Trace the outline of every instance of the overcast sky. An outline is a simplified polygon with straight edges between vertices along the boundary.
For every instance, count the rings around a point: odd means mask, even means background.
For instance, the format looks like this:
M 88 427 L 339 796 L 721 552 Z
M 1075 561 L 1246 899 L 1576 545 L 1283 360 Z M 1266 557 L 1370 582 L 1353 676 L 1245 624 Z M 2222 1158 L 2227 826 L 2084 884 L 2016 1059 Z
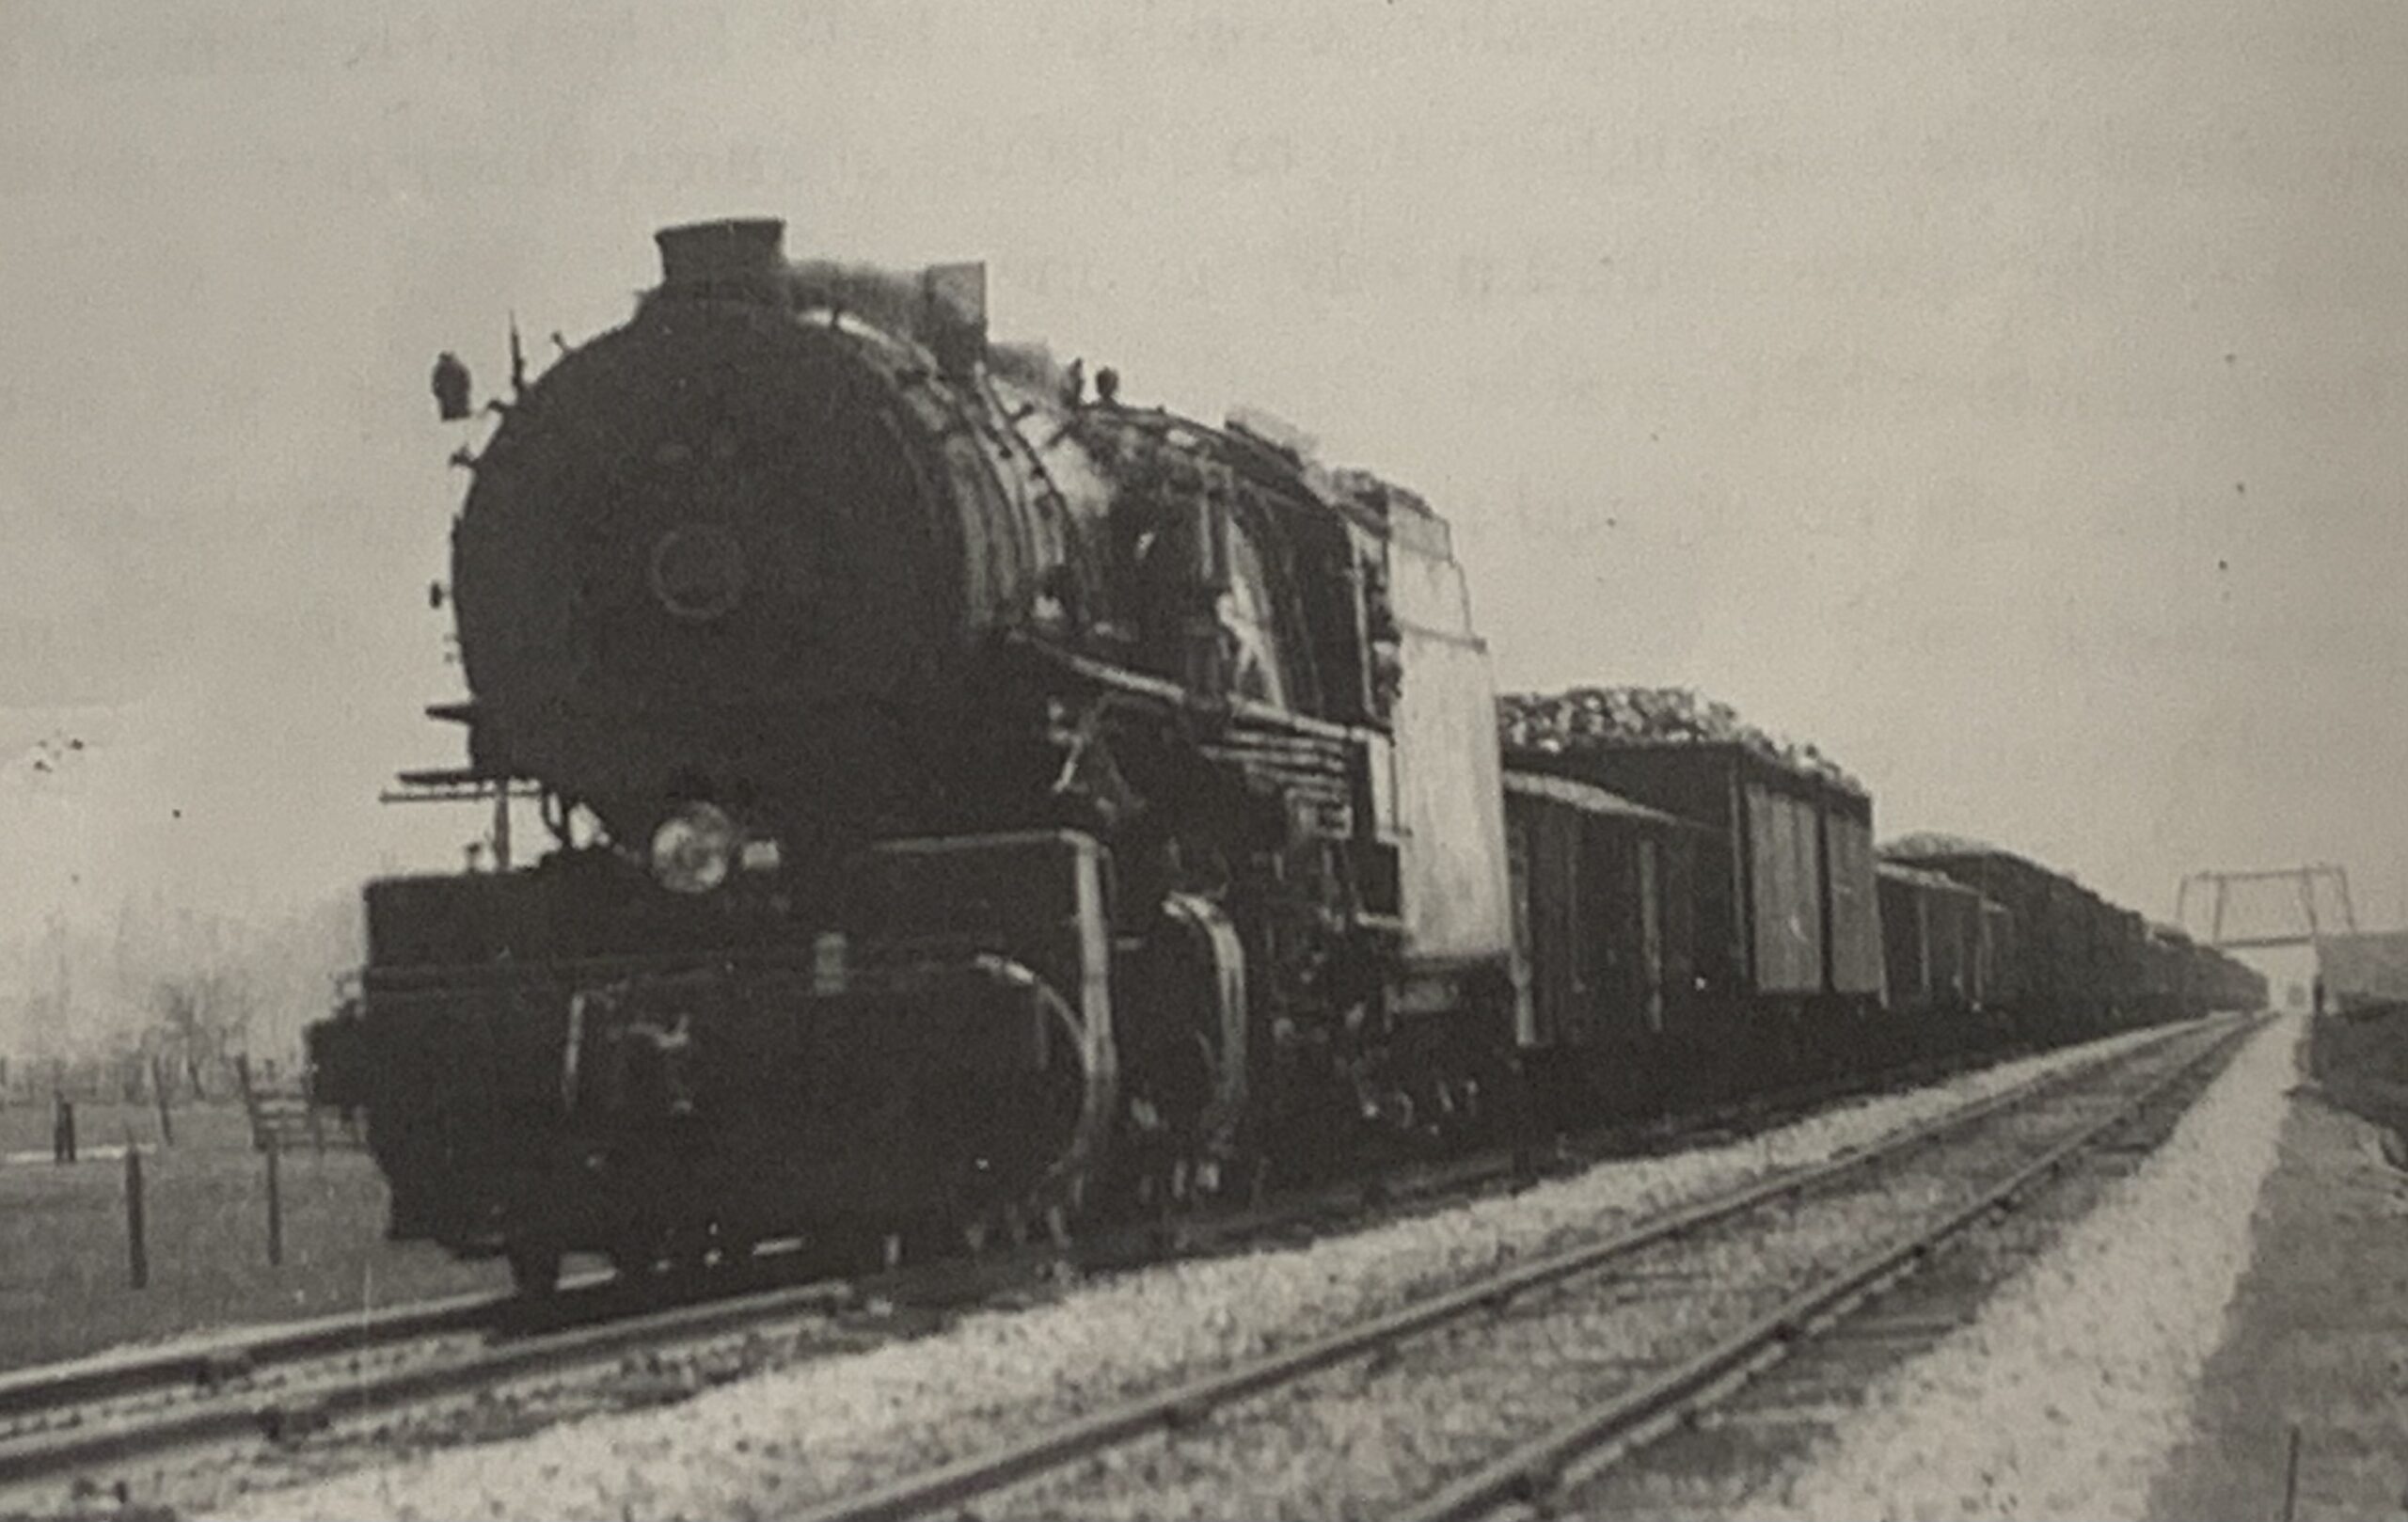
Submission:
M 331 891 L 390 861 L 455 862 L 470 816 L 373 804 L 394 768 L 456 760 L 458 734 L 418 717 L 456 685 L 426 595 L 462 485 L 425 388 L 440 348 L 499 382 L 514 309 L 540 352 L 615 325 L 654 272 L 653 229 L 696 215 L 782 214 L 793 251 L 914 262 L 986 257 L 996 328 L 1122 369 L 1127 395 L 1211 417 L 1247 402 L 1424 492 L 1453 518 L 1503 684 L 1692 684 L 1832 754 L 1873 785 L 1882 834 L 1938 828 L 2005 842 L 2161 917 L 2187 868 L 2340 860 L 2373 916 L 2396 920 L 2408 864 L 2408 8 L 2346 0 L 1624 0 L 1265 3 L 374 6 L 0 2 L 0 912 L 108 904 L 126 887 L 267 903 Z M 90 736 L 44 771 L 39 741 Z

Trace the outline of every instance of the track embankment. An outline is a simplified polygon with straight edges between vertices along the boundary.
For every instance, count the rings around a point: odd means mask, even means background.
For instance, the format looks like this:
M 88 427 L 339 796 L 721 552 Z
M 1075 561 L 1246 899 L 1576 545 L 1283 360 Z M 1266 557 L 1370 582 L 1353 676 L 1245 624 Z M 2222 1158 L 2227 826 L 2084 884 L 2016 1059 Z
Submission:
M 1958 1262 L 1938 1262 L 1847 1338 L 1832 1340 L 1838 1358 L 1801 1358 L 1733 1403 L 1719 1432 L 1686 1440 L 1693 1461 L 1657 1484 L 1582 1497 L 1583 1514 L 1815 1519 L 2139 1517 L 2191 1432 L 2194 1397 L 2224 1339 L 2234 1289 L 2252 1261 L 2253 1221 L 2290 1103 L 2300 1027 L 2288 1020 L 2264 1028 L 2161 1139 L 2118 1158 L 1965 1245 Z M 2248 1498 L 2175 1516 L 2276 1518 L 2261 1488 Z
M 2230 1304 L 2223 1341 L 2200 1373 L 2188 1434 L 2158 1479 L 2148 1512 L 2164 1522 L 2208 1517 L 2295 1518 L 2300 1522 L 2408 1517 L 2408 1175 L 2398 1166 L 2398 1128 L 2408 1124 L 2408 1110 L 2370 1103 L 2408 1070 L 2408 1016 L 2363 1025 L 2328 1015 L 2319 1024 L 2310 1046 L 2310 1077 L 2293 1089 L 2252 1225 L 2250 1260 Z

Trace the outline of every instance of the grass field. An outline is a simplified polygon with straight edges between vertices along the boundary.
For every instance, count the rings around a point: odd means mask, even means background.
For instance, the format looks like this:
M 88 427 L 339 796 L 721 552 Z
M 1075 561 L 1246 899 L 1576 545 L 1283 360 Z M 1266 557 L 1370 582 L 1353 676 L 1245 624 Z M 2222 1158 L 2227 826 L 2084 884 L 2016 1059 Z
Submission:
M 456 1263 L 437 1248 L 383 1241 L 387 1194 L 369 1156 L 357 1151 L 294 1149 L 280 1160 L 284 1260 L 270 1266 L 264 1165 L 239 1105 L 193 1106 L 174 1111 L 175 1146 L 162 1146 L 158 1115 L 148 1107 L 90 1103 L 78 1105 L 79 1163 L 52 1164 L 50 1105 L 44 1102 L 0 1107 L 0 1370 L 231 1324 L 289 1320 L 507 1286 L 508 1275 L 497 1263 Z M 123 1148 L 129 1137 L 141 1149 L 149 1286 L 130 1288 Z

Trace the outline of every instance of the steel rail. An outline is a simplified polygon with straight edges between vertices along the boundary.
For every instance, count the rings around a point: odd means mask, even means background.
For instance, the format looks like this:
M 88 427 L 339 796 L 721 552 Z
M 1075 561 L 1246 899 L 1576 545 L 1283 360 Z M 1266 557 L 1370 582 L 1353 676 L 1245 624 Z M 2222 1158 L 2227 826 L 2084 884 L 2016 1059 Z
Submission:
M 204 1388 L 250 1376 L 263 1368 L 372 1348 L 448 1332 L 478 1330 L 496 1324 L 515 1297 L 505 1293 L 460 1296 L 361 1314 L 333 1315 L 261 1330 L 119 1356 L 102 1356 L 0 1373 L 0 1418 L 31 1417 L 76 1404 L 190 1387 Z
M 1913 1149 L 2196 1031 L 2186 1025 L 2156 1040 L 2047 1073 L 1852 1150 L 1645 1220 L 1627 1229 L 1532 1261 L 1280 1351 L 1149 1394 L 1119 1402 L 1025 1438 L 794 1514 L 798 1522 L 895 1522 L 963 1503 L 1150 1434 L 1192 1425 L 1212 1411 L 1471 1314 L 1497 1308 L 1530 1291 L 1582 1274 L 1649 1246 L 1789 1197 Z M 2222 1052 L 2236 1037 L 2230 1035 L 2210 1049 Z
M 607 1272 L 570 1276 L 552 1300 L 531 1302 L 514 1292 L 457 1295 L 369 1311 L 334 1313 L 300 1321 L 230 1330 L 223 1335 L 85 1356 L 0 1372 L 0 1419 L 34 1419 L 81 1404 L 188 1388 L 203 1393 L 312 1359 L 370 1352 L 448 1333 L 537 1330 L 537 1321 L 560 1324 L 621 1309 L 628 1288 Z
M 277 1438 L 305 1434 L 342 1418 L 475 1390 L 555 1369 L 578 1366 L 661 1342 L 706 1339 L 839 1304 L 855 1292 L 855 1286 L 820 1279 L 810 1283 L 674 1306 L 663 1310 L 532 1335 L 420 1367 L 313 1384 L 287 1398 L 258 1401 L 236 1389 L 168 1412 L 137 1412 L 0 1438 L 0 1484 L 19 1484 L 198 1444 L 252 1436 Z M 480 1303 L 471 1302 L 428 1316 L 402 1316 L 375 1346 L 394 1346 L 411 1340 L 399 1326 L 417 1318 L 439 1323 L 470 1313 Z M 293 1358 L 362 1349 L 358 1341 L 321 1346 L 315 1333 L 280 1339 L 305 1350 Z M 504 1315 L 523 1303 L 505 1299 L 499 1309 Z M 494 1322 L 462 1324 L 460 1330 L 494 1325 Z

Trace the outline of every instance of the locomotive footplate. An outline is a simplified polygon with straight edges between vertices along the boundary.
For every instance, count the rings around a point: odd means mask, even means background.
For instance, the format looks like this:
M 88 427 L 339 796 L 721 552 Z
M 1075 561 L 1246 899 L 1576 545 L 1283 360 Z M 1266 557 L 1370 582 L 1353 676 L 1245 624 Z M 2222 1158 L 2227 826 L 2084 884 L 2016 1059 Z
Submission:
M 323 1093 L 368 1110 L 372 1143 L 394 1190 L 393 1235 L 433 1239 L 465 1253 L 545 1248 L 649 1253 L 649 1245 L 967 1225 L 1010 1210 L 1039 1211 L 1074 1196 L 1103 1146 L 1117 1101 L 1102 850 L 1084 834 L 1048 832 L 883 843 L 859 864 L 860 888 L 882 933 L 825 930 L 743 951 L 607 959 L 489 956 L 468 964 L 370 967 L 358 1006 L 313 1038 Z

